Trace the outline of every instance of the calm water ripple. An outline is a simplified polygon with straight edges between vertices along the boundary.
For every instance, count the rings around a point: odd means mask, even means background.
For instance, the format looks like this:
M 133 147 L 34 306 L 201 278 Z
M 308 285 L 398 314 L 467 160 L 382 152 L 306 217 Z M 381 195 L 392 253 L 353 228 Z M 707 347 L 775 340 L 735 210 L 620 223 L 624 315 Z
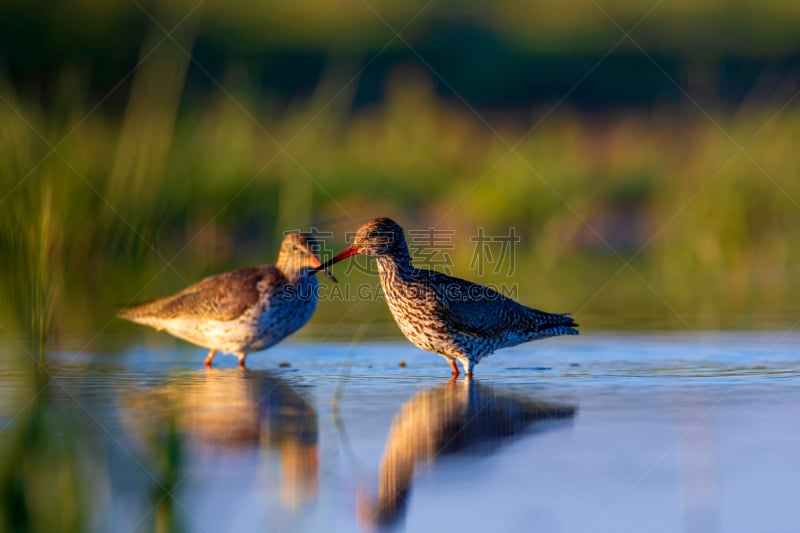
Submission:
M 80 481 L 90 496 L 89 527 L 96 530 L 149 531 L 162 524 L 200 531 L 346 531 L 389 527 L 420 532 L 443 528 L 465 531 L 650 531 L 656 523 L 663 531 L 792 531 L 798 523 L 794 504 L 800 460 L 800 369 L 796 347 L 800 336 L 778 332 L 689 335 L 593 335 L 535 343 L 500 352 L 478 365 L 474 382 L 450 383 L 446 362 L 404 343 L 322 344 L 287 343 L 248 359 L 249 369 L 235 368 L 236 358 L 220 356 L 218 369 L 204 370 L 201 349 L 162 350 L 134 349 L 118 354 L 63 352 L 47 358 L 49 380 L 38 382 L 14 363 L 10 346 L 1 371 L 0 412 L 4 428 L 1 444 L 7 448 L 36 412 L 50 429 L 36 445 L 47 451 L 47 442 L 64 442 L 53 454 L 81 467 Z

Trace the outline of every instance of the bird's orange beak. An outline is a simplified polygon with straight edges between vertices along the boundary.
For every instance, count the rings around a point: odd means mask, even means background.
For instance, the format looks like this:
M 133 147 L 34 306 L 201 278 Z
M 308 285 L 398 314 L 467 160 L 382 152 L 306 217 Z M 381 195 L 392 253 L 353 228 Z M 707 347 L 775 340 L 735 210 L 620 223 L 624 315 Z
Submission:
M 321 265 L 313 269 L 312 271 L 327 270 L 328 267 L 353 255 L 358 254 L 361 250 L 359 246 L 351 245 L 331 259 L 327 261 Z

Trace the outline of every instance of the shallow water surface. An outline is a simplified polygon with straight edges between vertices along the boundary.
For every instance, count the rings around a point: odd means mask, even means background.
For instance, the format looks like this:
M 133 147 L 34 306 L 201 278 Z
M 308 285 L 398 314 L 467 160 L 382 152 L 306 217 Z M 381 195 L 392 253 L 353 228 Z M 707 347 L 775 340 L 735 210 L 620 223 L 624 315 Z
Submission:
M 139 348 L 120 354 L 57 353 L 49 357 L 50 405 L 61 431 L 79 441 L 91 491 L 90 523 L 96 530 L 147 531 L 163 526 L 195 531 L 348 531 L 373 528 L 475 531 L 796 531 L 800 520 L 796 499 L 800 461 L 800 374 L 796 349 L 800 335 L 775 332 L 686 335 L 590 335 L 537 342 L 499 352 L 477 366 L 475 380 L 450 383 L 446 361 L 404 343 L 314 344 L 289 342 L 248 358 L 248 369 L 236 369 L 234 357 L 218 356 L 215 370 L 202 368 L 203 350 L 190 348 L 174 351 Z M 0 402 L 5 435 L 12 434 L 33 394 L 18 372 L 7 370 Z

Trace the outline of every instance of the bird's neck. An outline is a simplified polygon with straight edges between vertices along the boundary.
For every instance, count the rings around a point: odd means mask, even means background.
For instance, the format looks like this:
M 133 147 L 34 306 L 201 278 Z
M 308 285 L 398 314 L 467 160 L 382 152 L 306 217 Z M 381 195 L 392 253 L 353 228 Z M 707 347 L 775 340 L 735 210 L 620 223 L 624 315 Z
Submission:
M 392 254 L 380 255 L 376 256 L 379 269 L 382 276 L 388 276 L 392 278 L 399 278 L 405 280 L 411 277 L 415 269 L 408 251 L 407 247 L 402 247 Z
M 282 273 L 289 283 L 294 284 L 301 282 L 305 279 L 315 279 L 317 276 L 308 276 L 307 273 L 312 267 L 303 257 L 281 250 L 275 265 Z
M 310 267 L 302 267 L 300 268 L 285 268 L 281 269 L 288 282 L 291 284 L 305 283 L 303 282 L 314 283 L 317 281 L 315 275 L 308 275 L 308 271 Z

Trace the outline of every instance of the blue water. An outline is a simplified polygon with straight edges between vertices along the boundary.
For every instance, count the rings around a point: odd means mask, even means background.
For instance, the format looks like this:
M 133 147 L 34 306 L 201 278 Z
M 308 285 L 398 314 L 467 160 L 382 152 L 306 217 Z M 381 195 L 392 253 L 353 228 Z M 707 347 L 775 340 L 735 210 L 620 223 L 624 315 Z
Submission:
M 403 342 L 344 344 L 286 343 L 248 358 L 248 370 L 238 369 L 234 357 L 218 356 L 215 370 L 202 368 L 203 350 L 186 347 L 176 350 L 133 348 L 121 354 L 63 352 L 50 356 L 51 400 L 64 432 L 79 435 L 92 473 L 93 525 L 99 531 L 150 531 L 168 514 L 172 523 L 190 531 L 351 531 L 380 528 L 414 531 L 688 531 L 709 532 L 798 531 L 800 510 L 796 503 L 800 480 L 800 367 L 797 350 L 800 335 L 780 332 L 663 335 L 593 335 L 545 340 L 498 352 L 478 365 L 475 380 L 450 383 L 446 361 Z M 20 374 L 8 368 L 0 401 L 6 435 L 34 394 Z M 180 451 L 167 461 L 169 445 Z

